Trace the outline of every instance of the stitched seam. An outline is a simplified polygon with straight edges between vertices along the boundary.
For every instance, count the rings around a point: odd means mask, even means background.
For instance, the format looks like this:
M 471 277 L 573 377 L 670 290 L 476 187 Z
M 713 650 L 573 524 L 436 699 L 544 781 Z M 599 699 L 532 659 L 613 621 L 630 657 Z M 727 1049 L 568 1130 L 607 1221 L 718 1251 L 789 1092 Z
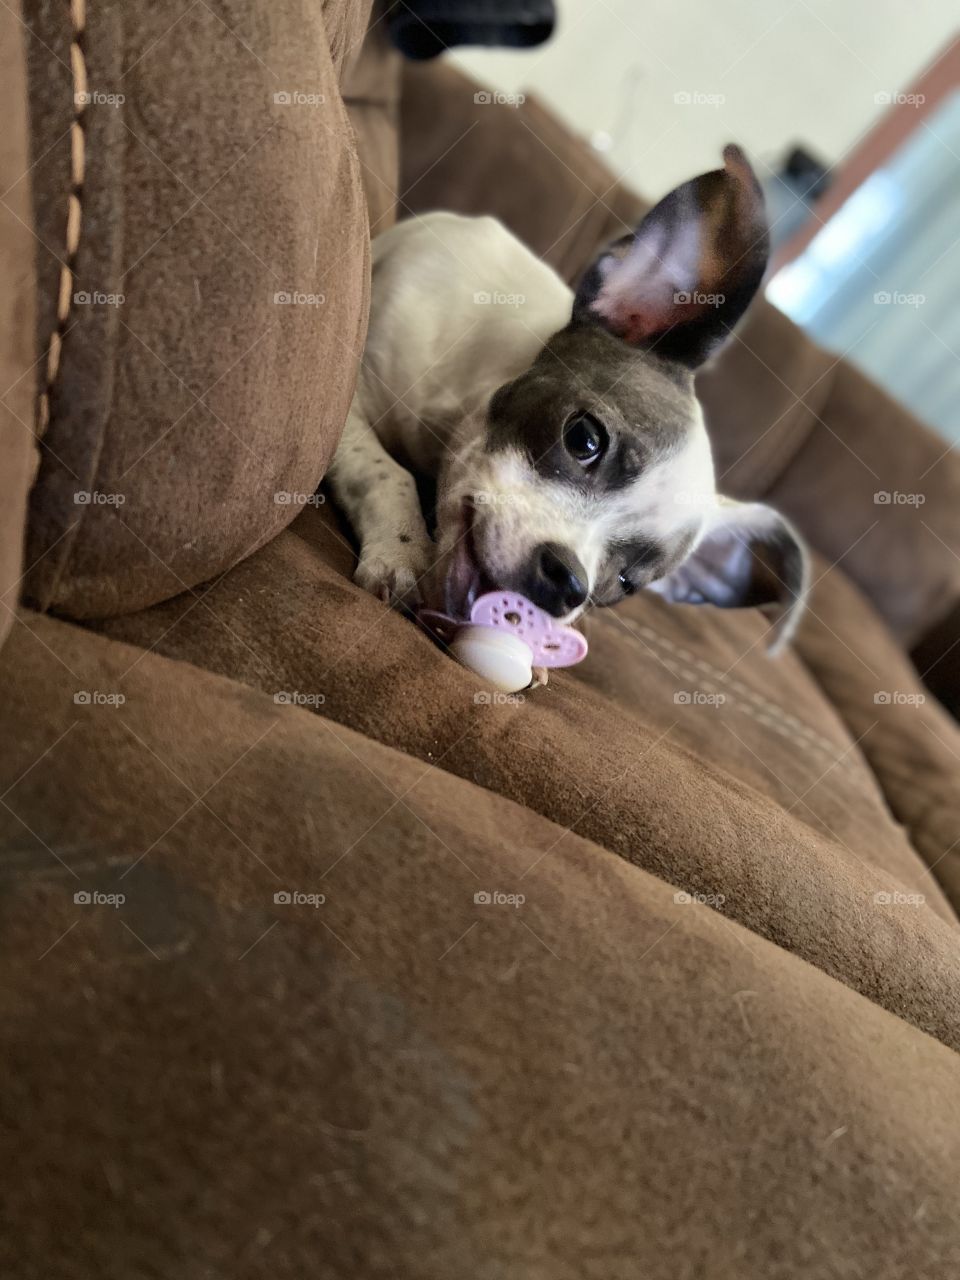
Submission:
M 724 693 L 731 703 L 760 723 L 788 738 L 796 745 L 824 752 L 833 760 L 837 758 L 838 745 L 831 743 L 785 710 L 739 681 L 727 675 L 684 647 L 661 636 L 646 624 L 634 624 L 645 639 L 658 646 L 675 659 L 679 656 L 686 664 L 680 673 L 694 680 L 705 675 L 718 686 L 714 691 Z M 840 762 L 845 768 L 852 769 L 851 757 L 844 757 Z M 729 691 L 734 688 L 740 696 L 735 698 Z M 859 769 L 853 775 L 859 777 Z
M 70 184 L 68 193 L 65 235 L 65 261 L 61 266 L 57 299 L 57 321 L 47 345 L 44 387 L 38 396 L 37 415 L 37 434 L 41 439 L 49 426 L 52 396 L 61 368 L 63 342 L 73 303 L 73 289 L 76 259 L 79 247 L 83 214 L 82 199 L 85 168 L 85 117 L 88 95 L 87 65 L 83 46 L 86 23 L 86 0 L 69 0 L 71 27 L 70 57 L 73 86 L 74 116 L 70 133 Z

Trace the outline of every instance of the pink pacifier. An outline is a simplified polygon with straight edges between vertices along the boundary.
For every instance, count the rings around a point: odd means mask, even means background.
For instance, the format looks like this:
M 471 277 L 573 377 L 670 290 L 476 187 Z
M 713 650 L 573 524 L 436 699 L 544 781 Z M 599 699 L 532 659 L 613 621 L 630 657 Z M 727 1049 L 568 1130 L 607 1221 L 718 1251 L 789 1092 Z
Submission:
M 419 618 L 429 630 L 448 645 L 453 655 L 465 666 L 503 693 L 513 693 L 525 688 L 531 683 L 534 667 L 568 667 L 580 662 L 588 652 L 586 637 L 572 627 L 560 623 L 521 594 L 510 592 L 489 592 L 479 597 L 471 608 L 469 621 L 464 623 L 432 611 L 422 610 Z

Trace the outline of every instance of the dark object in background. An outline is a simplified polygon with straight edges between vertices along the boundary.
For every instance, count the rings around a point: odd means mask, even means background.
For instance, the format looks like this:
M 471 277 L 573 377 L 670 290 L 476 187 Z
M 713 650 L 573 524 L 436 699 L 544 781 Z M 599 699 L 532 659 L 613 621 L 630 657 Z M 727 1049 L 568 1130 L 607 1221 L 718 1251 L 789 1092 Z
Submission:
M 960 720 L 960 606 L 955 606 L 951 612 L 928 632 L 919 645 L 913 649 L 910 656 L 924 681 L 956 719 Z
M 803 147 L 797 146 L 791 150 L 782 166 L 780 176 L 782 181 L 791 187 L 803 198 L 811 203 L 815 201 L 822 195 L 829 185 L 830 180 L 828 168 Z
M 786 243 L 806 220 L 810 209 L 831 184 L 830 172 L 826 165 L 801 146 L 795 146 L 787 154 L 785 158 L 762 183 L 764 190 L 771 232 L 771 246 L 773 250 Z
M 388 11 L 387 22 L 393 44 L 410 59 L 417 60 L 430 59 L 455 46 L 466 44 L 526 48 L 541 44 L 552 34 L 555 22 L 554 0 L 393 0 Z

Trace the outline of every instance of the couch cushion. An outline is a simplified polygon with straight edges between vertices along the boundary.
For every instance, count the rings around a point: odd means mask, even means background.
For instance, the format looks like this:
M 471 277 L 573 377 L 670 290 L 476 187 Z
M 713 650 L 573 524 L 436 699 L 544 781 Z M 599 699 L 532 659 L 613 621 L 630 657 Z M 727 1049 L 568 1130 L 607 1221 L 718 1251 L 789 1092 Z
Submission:
M 333 720 L 55 620 L 27 616 L 0 656 L 0 706 L 17 732 L 0 736 L 0 863 L 4 908 L 0 969 L 18 981 L 4 988 L 0 1043 L 5 1111 L 5 1270 L 23 1280 L 268 1275 L 276 1280 L 479 1276 L 531 1280 L 692 1280 L 709 1275 L 761 1280 L 931 1280 L 960 1273 L 957 1055 L 913 1025 L 923 977 L 932 1028 L 956 1036 L 956 933 L 926 911 L 927 950 L 898 949 L 897 912 L 850 899 L 842 924 L 868 963 L 887 920 L 886 1000 L 901 1017 L 715 910 L 676 898 L 678 888 L 522 806 L 361 736 Z M 384 690 L 395 708 L 426 692 L 435 710 L 434 760 L 463 733 L 510 710 L 447 705 L 448 681 L 424 683 Z M 804 882 L 829 950 L 840 868 Z M 745 815 L 738 797 L 718 813 L 701 791 L 702 840 Z M 670 802 L 647 806 L 643 846 L 669 837 Z M 512 717 L 515 761 L 537 757 L 517 726 L 534 700 Z M 77 687 L 125 694 L 126 703 L 74 702 Z M 407 625 L 367 604 L 366 620 L 389 619 L 376 650 Z M 795 856 L 771 828 L 766 853 L 772 867 Z M 678 781 L 694 778 L 677 743 L 666 752 Z M 377 697 L 375 653 L 363 652 L 370 701 Z M 662 780 L 664 757 L 652 751 L 646 767 Z M 777 891 L 762 875 L 753 894 Z M 338 691 L 332 658 L 325 688 Z
M 390 43 L 381 4 L 374 7 L 368 35 L 345 67 L 342 89 L 350 120 L 356 134 L 358 155 L 368 211 L 371 235 L 383 232 L 393 223 L 397 213 L 399 170 L 398 121 L 401 80 L 401 56 Z
M 401 216 L 442 208 L 468 214 L 494 214 L 568 281 L 578 277 L 599 246 L 631 230 L 648 205 L 622 181 L 617 180 L 595 152 L 532 96 L 518 105 L 491 102 L 480 86 L 443 61 L 427 65 L 405 64 L 401 105 Z
M 345 419 L 365 330 L 368 247 L 364 206 L 353 137 L 338 90 L 339 66 L 360 36 L 368 5 L 327 6 L 337 52 L 332 57 L 323 12 L 313 1 L 155 5 L 127 0 L 87 5 L 31 0 L 26 5 L 30 69 L 35 223 L 38 236 L 39 350 L 56 346 L 42 463 L 29 518 L 27 595 L 38 605 L 82 618 L 116 613 L 164 598 L 232 564 L 283 528 L 319 481 Z
M 821 349 L 769 303 L 756 304 L 715 363 L 699 380 L 720 476 L 732 496 L 762 497 L 789 516 L 830 562 L 840 563 L 872 600 L 902 644 L 910 646 L 960 603 L 960 458 L 947 443 L 847 361 Z
M 935 877 L 952 867 L 926 843 L 922 856 L 890 814 L 883 772 L 874 773 L 842 714 L 795 652 L 773 662 L 762 654 L 763 623 L 756 613 L 676 606 L 642 592 L 623 607 L 591 615 L 588 661 L 519 701 L 495 699 L 412 625 L 349 582 L 354 553 L 326 512 L 309 511 L 291 528 L 208 589 L 102 625 L 110 635 L 241 679 L 273 696 L 300 702 L 325 716 L 525 805 L 691 893 L 705 894 L 726 916 L 789 949 L 872 999 L 954 1042 L 944 1020 L 960 1016 L 960 990 L 946 974 L 959 959 L 955 917 Z M 854 635 L 816 594 L 813 608 L 837 644 L 855 647 L 877 689 L 915 693 L 901 669 L 890 671 L 885 633 L 857 625 Z M 949 827 L 960 828 L 956 763 L 941 758 L 925 787 L 942 792 L 947 809 L 937 830 L 946 852 Z M 902 744 L 895 765 L 908 773 L 915 751 L 906 729 L 925 739 L 925 727 L 909 718 L 898 726 Z M 960 734 L 950 725 L 956 752 L 960 756 Z
M 33 348 L 35 281 L 32 269 L 33 241 L 30 232 L 30 170 L 24 30 L 9 5 L 0 7 L 0 115 L 5 123 L 0 138 L 0 311 L 0 645 L 13 623 L 21 580 L 27 497 L 36 467 L 34 369 L 35 353 Z

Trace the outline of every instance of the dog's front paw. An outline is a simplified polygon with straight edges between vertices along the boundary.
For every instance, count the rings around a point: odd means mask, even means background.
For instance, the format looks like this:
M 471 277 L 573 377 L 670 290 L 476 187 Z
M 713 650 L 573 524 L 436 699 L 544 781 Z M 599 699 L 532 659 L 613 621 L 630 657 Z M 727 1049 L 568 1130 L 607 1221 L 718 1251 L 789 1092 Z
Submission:
M 392 607 L 412 608 L 422 602 L 420 581 L 429 570 L 429 558 L 427 550 L 398 542 L 395 546 L 364 549 L 354 575 L 354 582 Z

